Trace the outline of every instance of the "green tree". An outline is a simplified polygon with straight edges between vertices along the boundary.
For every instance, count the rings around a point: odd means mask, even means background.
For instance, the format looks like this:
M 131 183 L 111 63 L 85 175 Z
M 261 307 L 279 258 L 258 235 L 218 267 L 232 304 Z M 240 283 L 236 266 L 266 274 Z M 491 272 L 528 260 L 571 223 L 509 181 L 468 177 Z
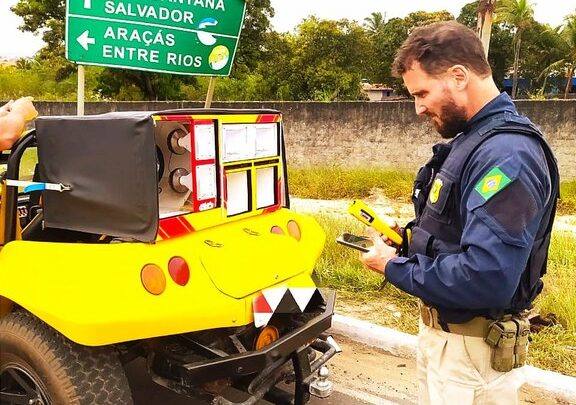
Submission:
M 565 46 L 557 30 L 552 29 L 548 24 L 541 24 L 535 21 L 531 27 L 526 30 L 523 35 L 523 44 L 522 59 L 519 68 L 519 76 L 526 78 L 531 80 L 531 93 L 535 94 L 544 95 L 548 77 L 542 73 L 545 69 L 556 61 L 562 59 L 564 55 L 563 50 Z
M 315 17 L 308 17 L 298 26 L 296 36 L 294 40 L 294 56 L 292 60 L 292 73 L 290 79 L 291 92 L 295 99 L 302 100 L 328 101 L 337 100 L 353 100 L 363 98 L 360 85 L 371 44 L 368 33 L 358 23 L 347 20 L 321 20 Z
M 576 13 L 570 15 L 565 18 L 565 23 L 554 32 L 557 32 L 561 41 L 560 51 L 563 55 L 560 59 L 552 63 L 542 72 L 547 75 L 553 71 L 565 71 L 567 80 L 564 94 L 564 98 L 567 98 L 576 69 Z
M 19 0 L 17 4 L 11 7 L 11 11 L 23 19 L 23 24 L 18 28 L 24 32 L 41 33 L 46 46 L 42 51 L 44 56 L 54 55 L 58 54 L 63 55 L 64 47 L 64 39 L 65 27 L 64 23 L 65 17 L 65 0 Z
M 271 26 L 270 19 L 274 17 L 274 10 L 271 4 L 270 0 L 247 0 L 246 7 L 246 13 L 233 70 L 233 76 L 241 77 L 242 75 L 254 70 L 262 58 L 265 51 L 266 34 L 271 31 Z
M 36 55 L 37 59 L 57 72 L 54 78 L 58 81 L 64 81 L 77 71 L 75 65 L 67 61 L 64 57 L 65 45 L 65 0 L 18 0 L 18 3 L 10 9 L 24 20 L 20 29 L 37 34 L 41 33 L 46 46 Z M 118 96 L 122 98 L 135 97 L 142 99 L 155 100 L 181 99 L 186 94 L 180 90 L 186 87 L 189 93 L 190 88 L 198 85 L 194 77 L 142 72 L 120 69 L 104 69 L 97 81 L 100 88 L 99 93 L 105 97 L 113 98 Z M 274 11 L 269 0 L 247 0 L 247 9 L 241 38 L 233 71 L 235 75 L 241 76 L 248 73 L 256 68 L 262 55 L 264 35 L 270 30 L 270 18 L 274 15 Z
M 411 13 L 404 19 L 406 24 L 412 29 L 412 28 L 426 25 L 432 23 L 436 22 L 454 20 L 454 16 L 446 10 L 439 11 L 433 12 L 418 11 Z
M 23 24 L 18 28 L 24 32 L 30 32 L 36 34 L 41 34 L 42 38 L 46 45 L 38 52 L 35 58 L 39 63 L 49 64 L 56 73 L 56 80 L 63 80 L 68 77 L 75 71 L 74 66 L 69 63 L 64 57 L 65 45 L 64 41 L 65 31 L 65 0 L 19 0 L 11 9 L 12 12 L 23 19 Z
M 181 90 L 183 84 L 196 85 L 196 78 L 192 76 L 179 76 L 170 74 L 146 72 L 136 70 L 122 69 L 113 69 L 107 68 L 102 70 L 97 80 L 99 93 L 103 98 L 116 99 L 122 101 L 141 100 L 154 101 L 181 100 L 184 96 Z
M 391 73 L 391 66 L 397 51 L 408 36 L 411 31 L 416 27 L 439 21 L 453 20 L 453 16 L 448 11 L 431 12 L 418 11 L 410 14 L 404 18 L 393 18 L 387 21 L 374 39 L 372 51 L 374 53 L 372 58 L 375 62 L 372 68 L 369 79 L 374 82 L 382 83 L 390 86 L 400 93 L 408 94 L 407 93 L 401 80 L 393 77 Z
M 296 39 L 294 35 L 286 33 L 271 32 L 266 35 L 265 48 L 262 58 L 257 70 L 258 73 L 262 79 L 260 96 L 262 100 L 293 100 L 297 98 L 293 94 L 295 86 L 291 85 L 293 73 L 293 63 L 296 46 Z
M 373 35 L 377 35 L 383 28 L 386 22 L 386 18 L 382 14 L 381 12 L 373 12 L 370 16 L 364 19 L 364 25 L 367 30 Z
M 502 0 L 496 11 L 496 21 L 504 22 L 515 28 L 513 43 L 514 54 L 513 73 L 513 80 L 512 97 L 516 98 L 517 92 L 518 72 L 521 46 L 522 44 L 522 35 L 527 29 L 531 27 L 534 22 L 533 14 L 534 15 L 533 8 L 529 0 Z
M 502 89 L 503 81 L 510 67 L 513 63 L 513 55 L 510 54 L 509 49 L 510 44 L 513 40 L 513 34 L 509 27 L 503 24 L 493 24 L 492 30 L 488 57 L 488 61 L 491 67 L 494 80 L 498 87 Z M 465 5 L 458 16 L 457 21 L 465 25 L 474 30 L 477 28 L 478 10 L 478 0 Z

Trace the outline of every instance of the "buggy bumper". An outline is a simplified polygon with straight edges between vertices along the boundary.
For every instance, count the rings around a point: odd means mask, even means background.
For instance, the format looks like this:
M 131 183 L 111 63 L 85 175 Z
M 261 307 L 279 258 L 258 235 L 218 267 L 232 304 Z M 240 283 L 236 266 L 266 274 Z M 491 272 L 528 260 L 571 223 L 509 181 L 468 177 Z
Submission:
M 184 364 L 175 364 L 173 360 L 156 356 L 152 362 L 153 378 L 157 383 L 179 392 L 188 391 L 192 394 L 199 383 L 226 378 L 233 379 L 248 375 L 255 375 L 247 389 L 251 397 L 241 404 L 254 404 L 281 380 L 295 381 L 295 403 L 307 403 L 309 386 L 315 378 L 314 373 L 339 351 L 337 345 L 328 343 L 332 340 L 322 333 L 330 328 L 335 304 L 335 294 L 333 290 L 324 291 L 325 304 L 322 312 L 304 324 L 262 349 Z M 320 356 L 313 360 L 309 356 L 310 348 L 320 352 Z M 217 397 L 214 403 L 227 404 L 233 403 L 221 397 Z M 160 375 L 171 375 L 169 380 Z

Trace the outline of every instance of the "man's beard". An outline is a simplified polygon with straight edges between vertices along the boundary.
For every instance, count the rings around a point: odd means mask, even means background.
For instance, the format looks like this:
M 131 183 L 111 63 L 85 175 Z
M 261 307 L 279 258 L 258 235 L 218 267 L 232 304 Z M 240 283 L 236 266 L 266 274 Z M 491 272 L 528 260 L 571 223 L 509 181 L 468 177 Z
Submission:
M 450 139 L 454 137 L 465 130 L 467 122 L 465 108 L 457 106 L 451 97 L 443 107 L 442 107 L 440 115 L 437 120 L 433 120 L 433 123 L 438 133 L 445 139 Z

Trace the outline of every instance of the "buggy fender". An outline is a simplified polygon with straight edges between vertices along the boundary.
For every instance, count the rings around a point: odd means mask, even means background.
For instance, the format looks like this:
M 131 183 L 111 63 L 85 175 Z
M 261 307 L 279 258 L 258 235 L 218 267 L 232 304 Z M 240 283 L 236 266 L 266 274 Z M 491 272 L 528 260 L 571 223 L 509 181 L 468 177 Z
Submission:
M 29 311 L 74 342 L 90 346 L 95 346 L 208 329 L 246 325 L 253 321 L 252 299 L 263 289 L 279 285 L 290 287 L 314 287 L 311 277 L 314 264 L 322 251 L 325 235 L 314 219 L 285 210 L 258 216 L 151 244 L 134 243 L 93 244 L 14 241 L 6 245 L 0 252 L 0 295 Z M 142 286 L 141 271 L 146 264 L 154 264 L 161 268 L 166 278 L 166 288 L 161 295 L 152 295 Z M 191 276 L 185 286 L 179 285 L 171 279 L 168 269 L 169 260 L 177 255 L 187 262 Z M 284 226 L 290 219 L 298 221 L 303 235 L 299 241 L 289 235 L 277 235 L 270 232 L 271 224 Z M 243 246 L 244 254 L 241 259 L 224 254 L 220 263 L 216 266 L 218 254 L 209 250 L 206 240 L 213 241 L 236 252 Z

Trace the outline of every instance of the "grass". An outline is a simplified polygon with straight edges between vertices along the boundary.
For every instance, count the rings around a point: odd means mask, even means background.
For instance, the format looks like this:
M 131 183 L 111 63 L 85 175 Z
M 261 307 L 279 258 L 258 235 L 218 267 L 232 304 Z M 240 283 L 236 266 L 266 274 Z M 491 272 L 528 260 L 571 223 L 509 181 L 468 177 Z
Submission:
M 375 188 L 381 189 L 388 198 L 403 202 L 409 203 L 414 177 L 413 173 L 400 171 L 376 169 L 348 169 L 335 166 L 333 167 L 296 168 L 289 168 L 288 173 L 291 194 L 300 198 L 321 199 L 361 198 L 369 196 Z
M 288 168 L 288 173 L 290 185 L 290 194 L 300 198 L 321 199 L 365 198 L 371 195 L 374 189 L 380 189 L 387 198 L 400 202 L 410 203 L 414 177 L 414 173 L 403 171 L 388 170 L 372 168 L 356 168 L 352 169 L 335 166 L 331 167 Z M 558 215 L 576 215 L 576 180 L 561 182 L 561 199 L 558 204 Z
M 345 313 L 412 334 L 418 333 L 418 300 L 390 285 L 388 285 L 380 292 L 381 276 L 364 268 L 359 262 L 357 251 L 336 244 L 335 239 L 341 232 L 362 233 L 363 229 L 357 220 L 327 215 L 314 215 L 327 234 L 327 241 L 324 251 L 317 264 L 317 275 L 322 285 L 338 290 L 338 310 Z M 535 304 L 542 314 L 555 313 L 561 323 L 534 335 L 529 354 L 529 363 L 538 367 L 576 376 L 576 335 L 576 278 L 573 274 L 576 264 L 576 238 L 564 232 L 554 232 L 549 257 L 548 274 L 544 277 L 545 288 Z
M 562 182 L 560 186 L 560 199 L 558 205 L 558 213 L 564 215 L 572 215 L 576 214 L 576 180 Z
M 548 264 L 548 272 L 543 278 L 545 285 L 544 290 L 536 302 L 535 305 L 541 308 L 542 313 L 550 312 L 556 314 L 565 328 L 571 332 L 576 333 L 576 278 L 574 272 L 576 268 L 576 238 L 566 232 L 554 232 L 551 243 Z

